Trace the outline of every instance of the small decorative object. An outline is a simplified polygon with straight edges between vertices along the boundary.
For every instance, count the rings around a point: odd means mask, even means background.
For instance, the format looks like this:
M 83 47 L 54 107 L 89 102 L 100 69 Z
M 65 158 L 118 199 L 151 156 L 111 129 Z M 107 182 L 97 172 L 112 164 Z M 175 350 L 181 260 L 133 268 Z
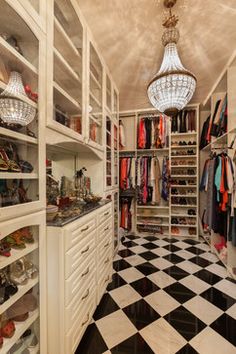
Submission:
M 171 8 L 174 6 L 177 0 L 164 0 L 164 6 L 169 9 L 169 16 L 164 20 L 163 25 L 165 28 L 162 38 L 162 42 L 165 48 L 164 57 L 159 71 L 150 82 L 148 86 L 148 96 L 151 103 L 158 111 L 166 114 L 166 115 L 171 117 L 176 115 L 179 111 L 183 109 L 191 99 L 194 93 L 196 86 L 196 77 L 182 65 L 177 49 L 177 43 L 180 37 L 179 32 L 176 26 L 178 22 L 178 17 L 172 14 Z
M 91 194 L 83 198 L 86 203 L 91 204 L 97 204 L 102 198 L 102 197 Z
M 5 90 L 1 93 L 0 98 L 0 117 L 5 123 L 14 124 L 20 124 L 21 126 L 25 126 L 32 122 L 35 117 L 36 113 L 36 108 L 29 104 L 26 100 L 28 98 L 25 92 L 20 73 L 14 71 L 11 72 L 9 81 L 7 86 Z

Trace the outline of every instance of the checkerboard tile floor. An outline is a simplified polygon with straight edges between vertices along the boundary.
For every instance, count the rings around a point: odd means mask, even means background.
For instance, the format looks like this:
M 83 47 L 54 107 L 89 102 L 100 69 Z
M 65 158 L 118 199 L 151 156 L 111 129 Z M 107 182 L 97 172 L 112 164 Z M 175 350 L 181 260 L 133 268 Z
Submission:
M 93 321 L 89 326 L 75 354 L 152 354 L 192 354 L 196 353 L 205 354 L 236 354 L 236 282 L 227 277 L 226 270 L 216 256 L 212 255 L 208 246 L 205 242 L 188 239 L 183 240 L 152 237 L 154 236 L 141 237 L 130 235 L 125 238 L 115 259 L 113 265 L 114 270 L 113 279 L 95 312 Z

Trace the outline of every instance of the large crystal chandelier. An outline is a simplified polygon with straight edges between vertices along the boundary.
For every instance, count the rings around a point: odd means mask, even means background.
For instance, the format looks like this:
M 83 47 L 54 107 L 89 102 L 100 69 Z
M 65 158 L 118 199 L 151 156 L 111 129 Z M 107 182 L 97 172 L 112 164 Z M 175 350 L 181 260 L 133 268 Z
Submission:
M 28 103 L 22 80 L 20 73 L 14 71 L 11 72 L 9 81 L 5 89 L 0 96 L 0 117 L 5 123 L 12 124 L 18 124 L 22 126 L 26 126 L 35 118 L 36 112 L 36 108 L 32 105 Z
M 179 32 L 176 26 L 178 22 L 178 17 L 172 14 L 171 8 L 174 6 L 177 0 L 164 0 L 164 6 L 169 9 L 169 13 L 168 18 L 164 20 L 163 25 L 165 28 L 162 38 L 162 42 L 165 48 L 163 60 L 160 70 L 158 72 L 151 81 L 148 86 L 148 97 L 153 106 L 159 111 L 166 114 L 168 116 L 175 116 L 180 110 L 184 108 L 191 99 L 194 93 L 196 86 L 196 77 L 183 66 L 179 57 L 176 45 L 179 39 Z

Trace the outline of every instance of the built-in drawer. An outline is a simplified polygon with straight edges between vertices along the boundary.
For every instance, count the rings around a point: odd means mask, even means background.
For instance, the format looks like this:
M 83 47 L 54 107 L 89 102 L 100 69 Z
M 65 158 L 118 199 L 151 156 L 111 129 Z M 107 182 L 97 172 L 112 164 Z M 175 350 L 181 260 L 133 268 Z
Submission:
M 111 236 L 112 236 L 112 230 L 113 232 L 112 223 L 112 218 L 110 217 L 109 219 L 100 226 L 99 225 L 98 232 L 98 243 L 99 243 L 105 239 Z
M 95 272 L 87 279 L 86 284 L 83 284 L 82 287 L 81 291 L 77 294 L 65 309 L 65 325 L 66 331 L 67 333 L 70 329 L 73 323 L 83 316 L 83 312 L 87 309 L 87 302 L 91 300 L 90 299 L 92 295 L 96 290 L 96 274 Z
M 70 323 L 70 330 L 65 339 L 65 353 L 70 354 L 74 353 L 88 325 L 91 320 L 96 307 L 96 292 L 93 292 L 87 303 L 84 304 L 84 308 L 85 310 L 82 315 L 77 318 L 77 321 L 73 322 Z
M 105 268 L 103 275 L 102 274 L 98 283 L 97 292 L 97 303 L 98 305 L 108 285 L 112 280 L 112 271 L 110 266 L 106 267 L 108 268 Z
M 71 302 L 74 297 L 79 298 L 80 296 L 86 288 L 88 288 L 90 281 L 96 280 L 96 264 L 95 253 L 94 251 L 89 259 L 84 261 L 78 268 L 65 282 L 65 302 L 66 306 Z
M 65 278 L 67 279 L 74 271 L 78 269 L 85 260 L 90 258 L 92 253 L 94 252 L 96 245 L 96 230 L 95 230 L 80 239 L 78 239 L 78 243 L 72 248 L 71 248 L 66 252 L 65 257 Z
M 111 251 L 113 246 L 112 242 L 112 238 L 111 235 L 108 239 L 108 237 L 101 242 L 98 246 L 98 263 L 100 262 L 101 258 L 104 258 L 104 254 Z
M 78 244 L 79 241 L 82 240 L 87 237 L 92 233 L 92 231 L 96 229 L 96 213 L 92 212 L 89 216 L 85 216 L 81 218 L 78 222 L 75 222 L 65 230 L 65 249 L 66 251 Z
M 101 279 L 104 275 L 105 274 L 107 269 L 112 269 L 112 262 L 113 260 L 112 255 L 112 251 L 111 249 L 107 249 L 107 250 L 101 258 L 98 263 L 97 273 L 98 275 L 98 282 L 100 281 L 99 279 Z
M 106 206 L 105 206 L 98 210 L 98 225 L 100 225 L 105 221 L 112 216 L 112 203 L 110 203 Z

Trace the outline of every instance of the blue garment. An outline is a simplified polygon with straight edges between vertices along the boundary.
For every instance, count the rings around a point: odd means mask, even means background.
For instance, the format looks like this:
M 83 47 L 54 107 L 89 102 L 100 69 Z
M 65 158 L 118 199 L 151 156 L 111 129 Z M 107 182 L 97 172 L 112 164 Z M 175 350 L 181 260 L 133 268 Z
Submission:
M 220 202 L 220 186 L 221 182 L 222 168 L 222 161 L 220 156 L 217 157 L 218 161 L 218 164 L 215 175 L 214 182 L 215 185 L 217 190 L 217 202 Z

